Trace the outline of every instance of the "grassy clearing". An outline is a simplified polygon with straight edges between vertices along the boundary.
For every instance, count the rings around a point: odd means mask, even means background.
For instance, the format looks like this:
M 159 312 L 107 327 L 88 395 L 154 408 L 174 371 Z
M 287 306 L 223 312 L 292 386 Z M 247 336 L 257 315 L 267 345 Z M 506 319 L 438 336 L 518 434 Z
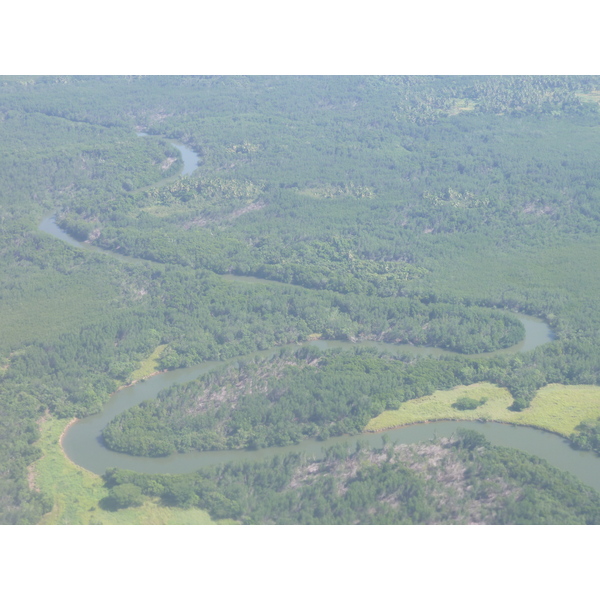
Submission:
M 129 379 L 129 382 L 139 381 L 148 377 L 157 371 L 159 367 L 159 360 L 163 352 L 167 346 L 167 344 L 157 346 L 150 356 L 143 361 L 138 369 L 132 373 Z
M 514 412 L 507 409 L 514 402 L 511 394 L 505 389 L 489 383 L 480 383 L 467 386 L 460 386 L 448 391 L 438 391 L 431 395 L 408 401 L 397 410 L 384 412 L 370 421 L 365 428 L 366 431 L 377 431 L 422 422 L 440 420 L 485 420 L 532 426 L 567 436 L 574 432 L 575 428 L 581 421 L 600 417 L 600 386 L 581 385 L 571 386 L 552 384 L 540 389 L 529 408 L 521 412 Z M 487 396 L 486 403 L 473 410 L 459 410 L 451 406 L 461 397 L 468 397 L 478 401 Z
M 600 417 L 600 386 L 586 385 L 576 385 L 568 386 L 557 384 L 551 384 L 539 390 L 530 407 L 521 413 L 515 413 L 515 423 L 534 426 L 567 436 L 574 432 L 576 426 L 583 421 Z
M 98 506 L 98 502 L 107 495 L 102 478 L 70 462 L 64 454 L 58 441 L 69 420 L 49 418 L 41 424 L 41 438 L 37 443 L 43 451 L 43 457 L 33 465 L 34 483 L 43 492 L 54 498 L 54 508 L 41 519 L 40 524 L 96 524 L 129 525 L 140 524 L 144 525 L 157 524 L 214 524 L 208 513 L 199 509 L 184 509 L 161 506 L 158 502 L 149 500 L 142 507 L 123 509 L 113 512 L 104 510 Z

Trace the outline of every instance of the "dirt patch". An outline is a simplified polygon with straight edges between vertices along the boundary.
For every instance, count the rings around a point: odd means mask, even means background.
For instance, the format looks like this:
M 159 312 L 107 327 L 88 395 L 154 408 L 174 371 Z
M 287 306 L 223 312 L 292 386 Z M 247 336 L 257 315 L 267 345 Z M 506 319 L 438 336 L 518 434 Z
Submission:
M 88 236 L 87 240 L 86 241 L 91 243 L 100 237 L 101 232 L 100 228 L 95 228 Z
M 192 416 L 206 411 L 226 403 L 234 409 L 241 396 L 257 393 L 268 394 L 268 380 L 274 378 L 281 379 L 284 369 L 289 366 L 314 366 L 318 363 L 318 359 L 304 363 L 290 360 L 277 360 L 260 364 L 257 369 L 240 369 L 233 367 L 226 372 L 213 383 L 206 387 L 203 392 L 193 399 L 193 405 L 186 410 L 184 414 Z
M 166 171 L 170 168 L 172 164 L 176 162 L 177 158 L 171 157 L 170 157 L 161 163 L 161 169 Z
M 41 491 L 37 485 L 35 480 L 36 478 L 35 463 L 33 463 L 27 466 L 27 478 L 29 490 L 37 492 Z
M 244 214 L 254 211 L 262 209 L 267 205 L 263 201 L 258 201 L 250 204 L 242 208 L 235 211 L 226 217 L 226 219 L 231 220 L 235 219 Z
M 534 204 L 530 203 L 525 206 L 522 210 L 522 214 L 532 214 L 538 216 L 546 215 L 550 215 L 554 214 L 554 210 L 549 206 L 541 206 Z
M 298 487 L 302 485 L 309 479 L 318 475 L 321 469 L 321 465 L 318 463 L 312 463 L 307 466 L 297 469 L 292 477 L 288 486 L 291 489 Z
M 202 227 L 208 224 L 209 220 L 205 218 L 201 217 L 197 217 L 191 221 L 185 223 L 182 227 L 182 229 L 187 230 L 188 230 L 192 227 Z
M 187 230 L 193 227 L 203 227 L 210 224 L 215 224 L 234 220 L 247 213 L 265 208 L 267 204 L 261 201 L 257 201 L 247 205 L 222 217 L 214 219 L 209 219 L 205 217 L 197 217 L 190 221 L 189 221 L 182 225 L 182 229 Z

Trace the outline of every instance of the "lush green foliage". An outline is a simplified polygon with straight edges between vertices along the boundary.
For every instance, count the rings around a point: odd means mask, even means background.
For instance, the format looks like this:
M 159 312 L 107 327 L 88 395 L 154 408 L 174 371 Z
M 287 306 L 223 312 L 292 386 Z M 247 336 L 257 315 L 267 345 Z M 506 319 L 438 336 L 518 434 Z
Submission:
M 41 432 L 40 438 L 35 444 L 43 456 L 29 467 L 29 476 L 34 488 L 42 490 L 47 499 L 47 512 L 39 522 L 46 525 L 94 525 L 107 524 L 111 525 L 194 524 L 214 524 L 206 512 L 199 509 L 190 510 L 165 506 L 160 502 L 149 500 L 145 496 L 143 506 L 117 509 L 111 501 L 105 500 L 106 489 L 102 478 L 76 465 L 67 458 L 58 439 L 68 423 L 68 419 L 58 419 L 45 414 L 39 424 Z
M 212 518 L 234 518 L 246 523 L 307 524 L 420 524 L 427 523 L 546 524 L 600 524 L 600 495 L 541 460 L 510 449 L 492 447 L 481 434 L 466 429 L 455 440 L 411 446 L 386 446 L 378 451 L 359 446 L 353 452 L 346 446 L 335 446 L 327 450 L 325 458 L 319 460 L 298 454 L 256 463 L 232 463 L 221 467 L 204 469 L 195 474 L 175 476 L 145 475 L 115 469 L 106 473 L 105 480 L 112 490 L 128 484 L 135 484 L 149 497 L 159 496 L 168 505 L 201 507 L 210 512 Z
M 276 445 L 284 446 L 296 443 L 303 438 L 316 436 L 321 438 L 362 431 L 369 420 L 387 408 L 395 408 L 402 402 L 438 388 L 451 387 L 463 382 L 461 370 L 465 363 L 452 359 L 411 362 L 382 357 L 374 351 L 336 352 L 322 353 L 309 348 L 292 353 L 282 352 L 276 357 L 264 358 L 231 366 L 219 372 L 213 372 L 190 384 L 173 386 L 153 400 L 122 413 L 111 422 L 103 432 L 104 440 L 109 448 L 132 454 L 157 456 L 186 451 L 234 448 L 257 448 Z
M 476 399 L 467 397 L 460 397 L 452 406 L 455 408 L 462 411 L 467 410 L 473 410 L 486 403 L 487 398 Z
M 593 450 L 600 455 L 600 418 L 595 421 L 585 421 L 580 424 L 577 432 L 572 434 L 570 438 L 572 444 L 575 448 L 583 450 Z
M 114 486 L 110 491 L 108 498 L 107 504 L 113 505 L 115 509 L 126 508 L 134 506 L 141 506 L 143 503 L 143 498 L 140 487 L 134 484 L 126 483 L 125 484 Z
M 212 372 L 188 384 L 172 386 L 157 397 L 118 415 L 103 431 L 104 441 L 109 448 L 135 455 L 160 456 L 195 450 L 254 448 L 291 445 L 307 437 L 327 437 L 363 431 L 371 419 L 386 410 L 396 409 L 406 401 L 433 393 L 437 389 L 447 389 L 477 381 L 501 381 L 511 375 L 513 363 L 506 359 L 479 360 L 448 356 L 417 360 L 412 356 L 391 358 L 372 349 L 356 349 L 352 352 L 331 351 L 323 353 L 311 347 L 292 352 L 283 350 L 276 356 L 251 358 Z M 462 410 L 474 409 L 486 402 L 485 398 L 463 398 L 451 405 Z
M 392 362 L 403 374 L 417 374 L 397 388 L 396 401 L 451 385 L 487 380 L 510 388 L 517 410 L 527 406 L 540 387 L 549 383 L 600 384 L 600 285 L 592 274 L 600 268 L 600 185 L 595 158 L 600 150 L 598 110 L 589 93 L 600 87 L 597 77 L 172 77 L 25 77 L 0 80 L 0 330 L 0 519 L 4 522 L 35 522 L 47 508 L 47 498 L 27 482 L 27 467 L 35 458 L 36 421 L 47 410 L 58 416 L 82 416 L 101 409 L 109 394 L 124 383 L 157 346 L 166 346 L 158 368 L 174 368 L 212 359 L 226 359 L 319 335 L 328 338 L 425 344 L 472 354 L 509 346 L 523 337 L 519 322 L 495 309 L 521 310 L 548 319 L 559 339 L 519 357 Z M 282 433 L 267 425 L 272 406 L 257 420 L 258 403 L 245 414 L 238 445 L 288 443 L 313 430 L 322 434 L 351 429 L 391 400 L 361 368 L 361 357 L 333 360 L 332 366 L 302 369 L 295 377 L 307 396 L 293 398 L 300 415 Z M 313 421 L 300 409 L 320 392 L 331 401 L 331 387 L 319 388 L 318 372 L 326 385 L 355 382 L 369 399 L 349 398 Z M 73 247 L 36 230 L 42 217 L 53 213 L 75 238 L 145 261 L 125 261 Z M 182 164 L 175 149 L 159 137 L 135 137 L 139 130 L 188 143 L 200 154 L 201 167 L 189 177 L 175 178 Z M 248 275 L 297 285 L 253 285 L 219 279 L 214 273 Z M 374 371 L 388 369 L 391 359 L 370 357 Z M 165 448 L 178 450 L 171 430 Z M 218 422 L 233 422 L 233 412 Z

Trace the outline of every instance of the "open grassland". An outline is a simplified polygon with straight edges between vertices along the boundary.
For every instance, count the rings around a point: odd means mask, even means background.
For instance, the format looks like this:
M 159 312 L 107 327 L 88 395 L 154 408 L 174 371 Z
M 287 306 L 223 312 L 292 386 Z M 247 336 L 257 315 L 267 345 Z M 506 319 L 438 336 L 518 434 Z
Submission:
M 366 431 L 377 431 L 422 422 L 438 420 L 476 420 L 485 418 L 489 420 L 504 420 L 503 417 L 511 413 L 507 409 L 513 401 L 512 395 L 505 389 L 489 383 L 481 383 L 468 386 L 459 386 L 449 391 L 437 391 L 430 395 L 410 400 L 402 404 L 397 410 L 385 411 L 380 415 L 372 419 L 366 426 Z M 452 404 L 462 397 L 468 397 L 479 401 L 484 397 L 488 398 L 486 403 L 474 410 L 462 411 L 453 408 Z
M 551 384 L 539 390 L 530 407 L 520 413 L 515 413 L 515 424 L 530 425 L 567 436 L 573 433 L 577 425 L 586 420 L 597 419 L 600 415 L 600 387 L 591 385 L 573 385 L 569 386 L 558 384 Z
M 65 419 L 48 418 L 41 425 L 41 438 L 37 443 L 42 450 L 44 456 L 32 465 L 31 483 L 44 493 L 48 494 L 54 501 L 54 508 L 41 519 L 40 524 L 110 524 L 114 525 L 137 524 L 147 525 L 154 524 L 215 524 L 207 512 L 195 508 L 187 509 L 165 507 L 154 501 L 147 501 L 140 507 L 110 511 L 102 509 L 97 503 L 108 494 L 101 477 L 73 464 L 64 454 L 59 443 L 60 436 L 69 421 Z
M 536 427 L 568 437 L 582 421 L 600 417 L 600 386 L 582 385 L 570 386 L 551 384 L 539 390 L 530 407 L 520 412 L 515 412 L 508 409 L 514 400 L 511 394 L 505 389 L 489 383 L 480 383 L 467 386 L 459 386 L 449 391 L 438 391 L 431 395 L 411 400 L 405 403 L 398 410 L 384 412 L 370 421 L 365 428 L 366 431 L 378 431 L 423 422 L 441 420 L 481 420 L 501 422 Z M 484 404 L 473 410 L 458 410 L 451 405 L 464 396 L 478 401 L 487 398 Z
M 159 360 L 163 352 L 167 346 L 167 343 L 156 347 L 150 356 L 141 362 L 140 366 L 137 370 L 133 372 L 129 378 L 129 382 L 136 382 L 146 378 L 155 373 L 156 373 L 159 367 Z

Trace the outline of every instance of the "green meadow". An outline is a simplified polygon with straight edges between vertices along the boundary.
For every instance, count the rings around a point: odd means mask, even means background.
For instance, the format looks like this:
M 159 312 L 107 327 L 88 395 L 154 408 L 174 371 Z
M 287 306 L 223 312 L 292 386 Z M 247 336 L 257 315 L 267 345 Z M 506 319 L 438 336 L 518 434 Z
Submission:
M 141 362 L 140 367 L 132 373 L 129 378 L 130 382 L 136 382 L 145 379 L 155 373 L 159 368 L 159 360 L 163 352 L 167 346 L 167 344 L 164 344 L 157 346 L 150 356 Z
M 514 399 L 507 389 L 488 383 L 479 383 L 466 386 L 458 386 L 451 390 L 441 391 L 403 403 L 397 410 L 386 411 L 374 418 L 367 424 L 365 431 L 379 431 L 423 422 L 445 420 L 480 420 L 502 422 L 539 428 L 568 437 L 582 421 L 600 418 L 600 386 L 551 384 L 540 389 L 529 407 L 519 412 L 508 410 Z M 484 404 L 473 410 L 459 410 L 451 405 L 465 397 L 480 401 L 487 398 Z

